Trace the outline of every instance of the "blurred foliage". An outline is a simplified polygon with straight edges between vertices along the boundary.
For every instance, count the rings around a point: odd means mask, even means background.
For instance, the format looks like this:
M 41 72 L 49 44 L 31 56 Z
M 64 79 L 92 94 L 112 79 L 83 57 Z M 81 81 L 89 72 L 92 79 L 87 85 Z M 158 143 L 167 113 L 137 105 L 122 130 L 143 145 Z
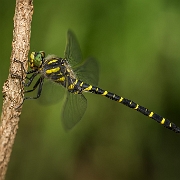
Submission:
M 84 57 L 93 56 L 97 58 L 100 68 L 100 75 L 99 86 L 136 102 L 170 119 L 175 123 L 180 125 L 179 119 L 180 115 L 179 107 L 180 95 L 179 97 L 180 88 L 178 84 L 180 77 L 180 26 L 179 22 L 180 16 L 180 0 L 169 1 L 165 0 L 137 0 L 133 1 L 127 0 L 98 1 L 92 0 L 70 0 L 64 1 L 52 0 L 50 1 L 34 1 L 34 10 L 31 39 L 31 51 L 43 50 L 47 53 L 52 53 L 62 57 L 64 52 L 66 39 L 66 32 L 69 27 L 75 32 L 80 43 Z M 77 180 L 82 180 L 151 179 L 175 180 L 179 178 L 179 173 L 180 146 L 177 134 L 164 128 L 150 119 L 122 105 L 102 97 L 87 93 L 88 108 L 81 122 L 77 124 L 75 128 L 68 132 L 63 130 L 60 118 L 62 103 L 49 106 L 42 106 L 36 101 L 26 101 L 23 106 L 23 111 L 7 174 L 7 180 L 44 180 L 48 179 Z M 15 2 L 8 3 L 4 0 L 0 0 L 0 44 L 1 48 L 0 55 L 1 71 L 0 82 L 2 86 L 8 75 L 9 63 L 11 48 Z

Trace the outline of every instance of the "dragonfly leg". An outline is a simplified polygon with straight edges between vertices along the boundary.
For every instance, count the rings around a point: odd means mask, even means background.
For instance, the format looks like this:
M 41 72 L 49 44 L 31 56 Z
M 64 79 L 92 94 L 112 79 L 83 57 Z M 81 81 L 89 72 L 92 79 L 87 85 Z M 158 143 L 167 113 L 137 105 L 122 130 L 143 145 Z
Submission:
M 42 90 L 43 83 L 44 81 L 44 77 L 40 77 L 33 87 L 33 89 L 29 90 L 27 90 L 23 93 L 28 93 L 34 91 L 38 86 L 38 91 L 36 96 L 34 97 L 24 97 L 23 101 L 22 102 L 16 109 L 19 109 L 21 107 L 25 100 L 30 99 L 38 99 L 40 97 Z
M 33 73 L 35 74 L 31 74 L 33 75 L 29 77 L 25 77 L 29 80 L 27 81 L 29 82 L 25 83 L 24 84 L 25 87 L 29 87 L 33 81 L 35 77 L 36 77 L 38 73 Z
M 41 76 L 37 81 L 33 87 L 33 89 L 29 90 L 27 90 L 23 93 L 28 93 L 34 91 L 38 86 L 38 90 L 37 95 L 36 97 L 25 97 L 25 99 L 35 99 L 39 98 L 39 97 L 41 94 L 43 84 L 44 80 L 44 77 Z M 31 80 L 30 84 L 32 82 Z

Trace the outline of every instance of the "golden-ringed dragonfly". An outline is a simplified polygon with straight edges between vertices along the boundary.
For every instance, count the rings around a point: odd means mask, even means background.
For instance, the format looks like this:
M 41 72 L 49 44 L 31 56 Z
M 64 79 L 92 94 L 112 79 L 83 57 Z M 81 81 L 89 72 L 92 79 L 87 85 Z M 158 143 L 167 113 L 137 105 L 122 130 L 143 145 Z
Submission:
M 81 50 L 75 35 L 72 31 L 68 30 L 67 35 L 67 42 L 65 50 L 65 58 L 61 58 L 57 56 L 53 55 L 49 55 L 46 57 L 44 51 L 34 52 L 31 53 L 29 61 L 29 66 L 31 70 L 25 73 L 32 74 L 31 77 L 27 77 L 28 82 L 25 83 L 25 87 L 29 87 L 37 75 L 41 75 L 31 90 L 26 90 L 25 93 L 31 92 L 37 89 L 37 93 L 36 97 L 25 97 L 24 100 L 31 99 L 38 99 L 41 95 L 43 84 L 45 78 L 59 84 L 66 89 L 67 94 L 63 109 L 62 116 L 62 120 L 64 125 L 66 129 L 71 129 L 76 123 L 80 121 L 84 114 L 86 110 L 87 106 L 87 101 L 83 93 L 88 92 L 101 95 L 131 108 L 137 111 L 161 124 L 165 127 L 177 133 L 180 133 L 180 128 L 178 127 L 167 119 L 130 100 L 122 97 L 106 90 L 97 87 L 98 79 L 98 68 L 96 60 L 93 58 L 89 58 L 85 60 L 87 61 L 82 61 L 82 57 Z

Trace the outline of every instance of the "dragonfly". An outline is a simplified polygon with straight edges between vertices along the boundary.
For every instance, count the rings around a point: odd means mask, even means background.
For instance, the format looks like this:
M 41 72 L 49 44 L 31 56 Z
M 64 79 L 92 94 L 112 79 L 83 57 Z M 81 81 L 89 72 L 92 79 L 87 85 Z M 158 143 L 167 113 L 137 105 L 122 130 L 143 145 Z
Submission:
M 66 98 L 63 108 L 62 113 L 62 118 L 63 124 L 66 129 L 70 129 L 74 127 L 82 118 L 87 108 L 87 100 L 84 95 L 85 92 L 88 92 L 106 97 L 112 100 L 122 104 L 130 108 L 135 110 L 159 123 L 165 127 L 177 133 L 180 133 L 180 128 L 173 123 L 169 120 L 138 104 L 130 100 L 111 92 L 102 89 L 97 86 L 98 82 L 98 67 L 97 62 L 95 58 L 87 58 L 84 62 L 82 59 L 82 55 L 79 44 L 75 35 L 71 30 L 67 30 L 67 41 L 64 56 L 64 58 L 61 58 L 55 55 L 49 55 L 46 57 L 44 51 L 33 52 L 30 54 L 29 63 L 30 71 L 26 72 L 27 75 L 32 74 L 30 77 L 27 77 L 27 82 L 23 85 L 28 88 L 32 83 L 34 79 L 37 75 L 41 75 L 38 79 L 32 89 L 24 91 L 27 93 L 31 92 L 37 89 L 37 93 L 35 97 L 24 97 L 24 100 L 31 99 L 38 99 L 41 95 L 43 87 L 44 79 L 48 79 L 60 85 L 65 88 Z

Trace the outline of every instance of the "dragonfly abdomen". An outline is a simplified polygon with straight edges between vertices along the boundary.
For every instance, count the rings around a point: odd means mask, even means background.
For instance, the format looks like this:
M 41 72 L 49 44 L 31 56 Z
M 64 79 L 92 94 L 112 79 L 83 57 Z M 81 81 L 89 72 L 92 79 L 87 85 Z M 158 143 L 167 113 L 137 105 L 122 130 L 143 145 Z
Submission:
M 115 94 L 102 89 L 98 87 L 93 86 L 82 82 L 81 85 L 81 86 L 83 89 L 83 91 L 89 92 L 97 94 L 99 94 L 106 97 L 110 99 L 118 102 L 141 113 L 150 118 L 155 120 L 157 122 L 161 124 L 165 127 L 176 132 L 176 133 L 180 133 L 180 128 L 178 127 L 173 123 L 167 119 L 155 113 L 140 105 L 128 99 L 122 97 Z

